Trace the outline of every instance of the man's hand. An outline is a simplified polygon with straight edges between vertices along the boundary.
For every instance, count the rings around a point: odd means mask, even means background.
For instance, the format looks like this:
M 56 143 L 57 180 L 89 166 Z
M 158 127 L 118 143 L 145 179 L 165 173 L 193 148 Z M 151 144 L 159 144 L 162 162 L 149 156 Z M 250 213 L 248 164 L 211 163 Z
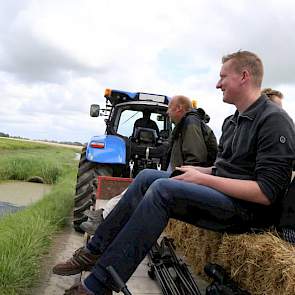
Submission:
M 197 184 L 202 184 L 202 179 L 206 174 L 202 172 L 201 173 L 198 169 L 194 169 L 197 167 L 191 166 L 183 166 L 179 168 L 176 168 L 176 169 L 185 173 L 182 174 L 171 178 L 173 179 L 180 180 Z M 199 167 L 197 168 L 201 168 L 203 167 Z
M 212 168 L 214 167 L 206 167 L 196 166 L 188 165 L 184 165 L 179 168 L 180 167 L 176 167 L 177 171 L 178 170 L 181 168 L 191 168 L 196 170 L 200 172 L 206 174 L 210 174 L 211 176 L 212 172 Z
M 247 201 L 261 204 L 266 205 L 270 205 L 270 201 L 267 197 L 261 190 L 257 182 L 253 180 L 244 180 L 228 178 L 211 175 L 208 175 L 204 169 L 208 169 L 209 168 L 190 166 L 184 166 L 175 169 L 183 172 L 183 174 L 173 177 L 171 179 L 181 180 L 187 182 L 193 183 L 210 187 L 231 197 Z

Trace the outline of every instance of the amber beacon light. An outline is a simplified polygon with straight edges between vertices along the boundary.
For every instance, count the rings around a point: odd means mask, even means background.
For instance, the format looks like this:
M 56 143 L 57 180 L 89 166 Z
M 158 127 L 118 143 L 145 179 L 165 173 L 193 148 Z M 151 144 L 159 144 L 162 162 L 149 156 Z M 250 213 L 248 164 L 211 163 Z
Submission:
M 106 87 L 104 96 L 106 97 L 110 97 L 112 92 L 113 91 L 109 88 L 107 88 Z

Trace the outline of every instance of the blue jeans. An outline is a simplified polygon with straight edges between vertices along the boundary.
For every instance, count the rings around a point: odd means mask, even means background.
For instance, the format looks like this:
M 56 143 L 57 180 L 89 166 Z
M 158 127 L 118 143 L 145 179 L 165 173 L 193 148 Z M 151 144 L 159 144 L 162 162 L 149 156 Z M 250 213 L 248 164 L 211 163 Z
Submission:
M 242 231 L 248 227 L 252 217 L 251 207 L 244 206 L 247 202 L 240 201 L 229 197 L 215 190 L 205 186 L 189 183 L 168 178 L 170 174 L 166 172 L 147 169 L 140 172 L 117 205 L 97 229 L 87 248 L 94 253 L 103 253 L 91 273 L 85 281 L 85 285 L 96 294 L 104 294 L 105 286 L 111 286 L 112 283 L 106 270 L 107 266 L 112 265 L 125 283 L 129 278 L 157 240 L 171 217 L 200 227 L 217 231 Z

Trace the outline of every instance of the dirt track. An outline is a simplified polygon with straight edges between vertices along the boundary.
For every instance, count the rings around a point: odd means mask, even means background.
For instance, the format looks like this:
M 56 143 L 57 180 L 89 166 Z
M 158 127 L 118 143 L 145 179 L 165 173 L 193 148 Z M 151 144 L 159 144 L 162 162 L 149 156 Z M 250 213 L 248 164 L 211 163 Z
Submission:
M 75 232 L 70 223 L 63 231 L 55 236 L 53 244 L 50 250 L 49 254 L 45 255 L 43 259 L 42 269 L 41 274 L 41 280 L 38 286 L 32 289 L 30 295 L 59 295 L 64 294 L 64 290 L 72 286 L 76 281 L 80 279 L 80 275 L 70 276 L 66 277 L 52 274 L 52 267 L 59 262 L 64 261 L 71 257 L 74 251 L 83 245 L 84 239 L 83 235 Z

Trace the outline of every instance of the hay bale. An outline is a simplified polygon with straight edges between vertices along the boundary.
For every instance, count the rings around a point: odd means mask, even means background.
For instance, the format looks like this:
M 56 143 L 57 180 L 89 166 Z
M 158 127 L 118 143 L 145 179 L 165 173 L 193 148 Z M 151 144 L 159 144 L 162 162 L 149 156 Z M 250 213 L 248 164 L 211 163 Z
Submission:
M 189 224 L 179 221 L 175 220 L 171 220 L 168 225 L 164 233 L 173 238 L 176 246 L 181 250 L 188 260 L 195 272 L 200 275 L 205 276 L 203 270 L 206 263 L 210 261 L 216 261 L 216 256 L 221 242 L 222 234 L 198 228 Z
M 218 251 L 218 256 L 220 263 L 229 271 L 231 275 L 240 285 L 248 290 L 253 294 L 295 294 L 295 248 L 291 245 L 279 238 L 275 233 L 267 232 L 263 234 L 224 235 L 222 243 Z
M 280 239 L 275 232 L 268 232 L 261 234 L 248 234 L 234 235 L 222 234 L 198 228 L 178 221 L 172 220 L 167 227 L 165 233 L 174 238 L 176 246 L 180 248 L 186 256 L 194 269 L 197 273 L 206 276 L 203 271 L 205 264 L 209 262 L 217 263 L 224 267 L 235 281 L 242 287 L 246 289 L 254 295 L 271 294 L 295 294 L 295 247 Z

